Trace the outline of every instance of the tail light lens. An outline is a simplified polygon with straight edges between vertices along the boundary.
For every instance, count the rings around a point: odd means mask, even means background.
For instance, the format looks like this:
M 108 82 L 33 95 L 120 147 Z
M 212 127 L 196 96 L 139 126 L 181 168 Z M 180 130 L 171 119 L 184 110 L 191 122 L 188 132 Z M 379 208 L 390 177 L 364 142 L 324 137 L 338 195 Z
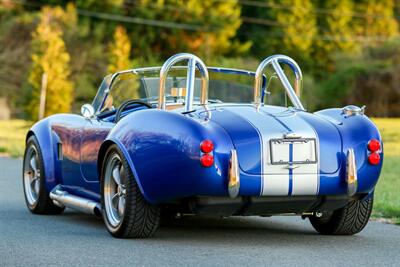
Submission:
M 368 160 L 370 164 L 375 165 L 379 164 L 380 160 L 380 155 L 377 153 L 372 153 L 368 156 Z
M 212 141 L 207 139 L 200 143 L 200 149 L 203 154 L 202 154 L 200 158 L 200 162 L 203 167 L 211 167 L 214 163 L 214 158 L 212 154 L 212 153 L 214 149 L 214 145 Z
M 214 157 L 212 155 L 208 154 L 205 154 L 201 156 L 200 161 L 202 166 L 207 167 L 211 167 L 213 165 L 214 161 Z
M 214 145 L 212 141 L 210 140 L 205 140 L 201 142 L 200 147 L 201 151 L 204 153 L 209 153 L 213 151 L 214 149 Z
M 379 141 L 375 139 L 371 139 L 368 143 L 368 150 L 372 151 L 370 152 L 375 152 L 380 150 L 381 146 L 381 145 Z

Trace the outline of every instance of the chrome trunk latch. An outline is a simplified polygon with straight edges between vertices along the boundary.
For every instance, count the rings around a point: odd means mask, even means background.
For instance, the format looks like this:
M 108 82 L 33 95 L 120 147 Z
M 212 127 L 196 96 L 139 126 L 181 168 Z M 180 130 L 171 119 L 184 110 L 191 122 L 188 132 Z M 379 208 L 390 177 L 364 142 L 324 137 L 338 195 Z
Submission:
M 297 165 L 288 164 L 288 165 L 284 167 L 284 168 L 292 170 L 300 167 L 301 166 Z

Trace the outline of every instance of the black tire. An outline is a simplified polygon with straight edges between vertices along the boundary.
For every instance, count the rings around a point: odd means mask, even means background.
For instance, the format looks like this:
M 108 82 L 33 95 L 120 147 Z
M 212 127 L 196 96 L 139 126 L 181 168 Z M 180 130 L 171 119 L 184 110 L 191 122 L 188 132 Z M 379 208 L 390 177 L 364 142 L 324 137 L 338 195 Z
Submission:
M 316 217 L 310 217 L 310 221 L 315 230 L 321 234 L 328 235 L 353 235 L 359 233 L 367 224 L 371 214 L 373 206 L 373 197 L 365 200 L 354 200 L 350 202 L 344 207 L 335 211 L 328 215 L 326 214 L 320 218 Z
M 101 193 L 102 215 L 103 220 L 110 234 L 115 237 L 120 238 L 146 238 L 152 236 L 158 228 L 160 223 L 160 209 L 158 206 L 152 205 L 145 200 L 137 184 L 134 176 L 126 159 L 121 151 L 116 145 L 112 145 L 108 150 L 102 165 L 101 182 Z M 123 174 L 126 187 L 125 204 L 124 214 L 121 219 L 120 223 L 116 226 L 113 226 L 108 219 L 105 204 L 105 196 L 104 191 L 106 168 L 108 159 L 112 158 L 116 153 L 121 160 L 124 174 Z
M 42 153 L 38 142 L 35 136 L 33 135 L 27 139 L 26 146 L 24 156 L 22 178 L 25 201 L 28 208 L 32 213 L 37 214 L 59 214 L 63 212 L 65 208 L 57 207 L 50 198 L 45 183 L 46 177 Z M 26 166 L 28 158 L 27 152 L 33 148 L 37 154 L 38 166 L 40 175 L 38 179 L 39 183 L 39 191 L 37 195 L 37 199 L 34 203 L 30 203 L 30 201 L 28 201 L 28 197 L 25 185 Z

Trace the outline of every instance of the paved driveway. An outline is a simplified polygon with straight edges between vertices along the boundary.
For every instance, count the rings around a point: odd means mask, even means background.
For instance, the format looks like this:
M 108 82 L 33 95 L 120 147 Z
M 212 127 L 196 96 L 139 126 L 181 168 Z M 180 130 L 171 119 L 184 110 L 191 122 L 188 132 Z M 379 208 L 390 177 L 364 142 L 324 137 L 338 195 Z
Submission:
M 26 209 L 23 197 L 21 182 L 21 160 L 0 158 L 0 266 L 102 266 L 129 266 L 220 266 L 342 266 L 400 266 L 400 227 L 371 221 L 363 231 L 356 236 L 344 237 L 320 236 L 313 230 L 308 221 L 304 221 L 297 217 L 281 217 L 265 218 L 251 217 L 216 219 L 212 218 L 186 218 L 161 227 L 153 238 L 144 240 L 123 240 L 112 238 L 107 232 L 101 221 L 93 216 L 80 214 L 69 209 L 61 216 L 43 216 L 33 215 Z

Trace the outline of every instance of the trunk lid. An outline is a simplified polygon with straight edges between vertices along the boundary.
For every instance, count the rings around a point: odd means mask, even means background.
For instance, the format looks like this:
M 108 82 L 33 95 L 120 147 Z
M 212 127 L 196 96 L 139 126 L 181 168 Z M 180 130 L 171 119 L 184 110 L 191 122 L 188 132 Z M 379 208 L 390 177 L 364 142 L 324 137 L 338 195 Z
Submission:
M 342 142 L 338 130 L 330 123 L 314 114 L 281 107 L 269 106 L 262 106 L 258 112 L 252 105 L 231 105 L 227 104 L 219 106 L 213 111 L 212 120 L 224 128 L 230 136 L 237 151 L 240 168 L 248 174 L 261 175 L 281 175 L 290 172 L 300 174 L 309 174 L 322 173 L 329 174 L 336 173 L 340 167 L 340 155 L 342 151 Z

